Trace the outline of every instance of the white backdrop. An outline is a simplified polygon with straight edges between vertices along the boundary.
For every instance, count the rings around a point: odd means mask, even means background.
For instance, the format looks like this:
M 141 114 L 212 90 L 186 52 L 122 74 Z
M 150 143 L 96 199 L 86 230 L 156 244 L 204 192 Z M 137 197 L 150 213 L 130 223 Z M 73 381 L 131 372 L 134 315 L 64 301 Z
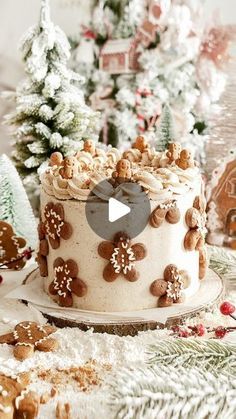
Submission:
M 13 88 L 22 77 L 23 69 L 21 62 L 21 58 L 17 48 L 18 43 L 20 38 L 27 28 L 36 22 L 38 18 L 40 5 L 40 0 L 0 0 L 0 90 L 4 89 L 7 87 Z M 51 0 L 52 16 L 54 21 L 68 34 L 72 35 L 78 32 L 80 22 L 86 23 L 89 18 L 89 0 Z M 236 0 L 205 0 L 205 15 L 207 20 L 212 15 L 213 11 L 218 9 L 220 12 L 222 23 L 236 23 Z M 9 146 L 5 138 L 5 131 L 0 128 L 0 154 L 4 151 L 9 151 Z M 6 104 L 0 101 L 0 123 L 1 117 L 6 111 Z

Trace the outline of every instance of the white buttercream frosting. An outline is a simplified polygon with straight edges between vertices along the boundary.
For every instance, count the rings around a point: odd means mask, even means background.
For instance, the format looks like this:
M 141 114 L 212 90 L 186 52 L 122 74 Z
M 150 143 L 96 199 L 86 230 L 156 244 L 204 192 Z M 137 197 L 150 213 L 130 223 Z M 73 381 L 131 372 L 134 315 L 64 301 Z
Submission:
M 117 162 L 122 157 L 119 150 L 112 148 L 108 151 L 99 150 L 94 157 L 88 152 L 82 151 L 77 154 L 77 158 L 79 163 L 79 172 L 71 179 L 63 179 L 61 176 L 57 167 L 49 168 L 41 177 L 42 184 L 43 188 L 47 194 L 62 200 L 72 199 L 84 201 L 89 199 L 93 199 L 93 191 L 95 187 L 95 195 L 101 199 L 106 200 L 113 196 L 120 196 L 122 192 L 128 197 L 134 199 L 134 194 L 136 190 L 139 194 L 140 188 L 131 187 L 125 190 L 121 187 L 113 186 L 113 182 L 110 181 Z M 174 163 L 168 165 L 168 160 L 165 153 L 159 153 L 152 149 L 148 149 L 143 153 L 136 149 L 130 149 L 122 155 L 130 160 L 132 167 L 132 182 L 140 185 L 152 201 L 169 199 L 175 194 L 179 195 L 184 194 L 195 187 L 201 178 L 200 172 L 198 167 L 190 168 L 183 170 Z

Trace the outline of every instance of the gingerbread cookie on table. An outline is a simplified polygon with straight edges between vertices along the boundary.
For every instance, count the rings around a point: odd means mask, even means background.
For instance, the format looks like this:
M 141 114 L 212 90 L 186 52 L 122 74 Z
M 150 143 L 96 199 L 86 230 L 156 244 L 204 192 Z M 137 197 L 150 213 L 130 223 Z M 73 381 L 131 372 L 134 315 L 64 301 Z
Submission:
M 5 262 L 8 269 L 20 270 L 25 266 L 26 262 L 25 257 L 24 259 L 23 254 L 19 250 L 25 248 L 26 244 L 26 239 L 16 236 L 11 225 L 4 221 L 0 221 L 0 264 L 4 266 Z
M 27 391 L 26 388 L 30 382 L 30 373 L 23 373 L 18 375 L 8 376 L 0 373 L 0 419 L 22 419 L 26 418 L 29 419 L 33 419 L 38 416 L 39 402 L 39 397 L 36 393 L 31 391 Z
M 120 232 L 115 235 L 113 242 L 105 241 L 99 244 L 98 250 L 98 254 L 103 258 L 109 261 L 105 267 L 103 273 L 103 278 L 108 282 L 112 282 L 118 278 L 118 276 L 123 275 L 125 279 L 131 282 L 136 281 L 139 277 L 139 272 L 137 271 L 135 266 L 137 261 L 140 261 L 146 257 L 146 249 L 144 245 L 139 243 L 132 245 L 131 240 L 128 235 L 124 232 Z
M 164 279 L 158 279 L 153 282 L 150 287 L 150 291 L 153 296 L 158 297 L 158 307 L 166 307 L 170 306 L 174 303 L 178 303 L 182 302 L 183 298 L 183 290 L 187 288 L 190 284 L 190 278 L 187 272 L 183 270 L 179 270 L 176 265 L 170 264 L 165 268 L 164 273 Z
M 0 344 L 5 344 L 14 345 L 13 353 L 15 358 L 21 361 L 32 356 L 35 350 L 46 352 L 55 351 L 58 347 L 58 341 L 54 338 L 49 336 L 56 331 L 55 327 L 47 325 L 41 325 L 35 322 L 26 321 L 20 323 L 15 326 L 14 331 L 0 336 Z
M 177 206 L 177 202 L 174 200 L 172 201 L 168 201 L 162 204 L 158 205 L 156 209 L 152 212 L 149 218 L 149 222 L 152 227 L 157 228 L 161 226 L 165 219 L 168 223 L 173 224 L 175 224 L 179 222 L 180 218 L 180 211 Z
M 73 293 L 78 297 L 83 297 L 87 292 L 87 286 L 83 280 L 78 277 L 79 268 L 77 264 L 74 260 L 70 259 L 66 261 L 59 257 L 55 260 L 53 265 L 54 271 L 54 280 L 50 283 L 49 288 L 49 293 L 53 296 L 58 297 L 58 305 L 65 307 L 73 307 Z

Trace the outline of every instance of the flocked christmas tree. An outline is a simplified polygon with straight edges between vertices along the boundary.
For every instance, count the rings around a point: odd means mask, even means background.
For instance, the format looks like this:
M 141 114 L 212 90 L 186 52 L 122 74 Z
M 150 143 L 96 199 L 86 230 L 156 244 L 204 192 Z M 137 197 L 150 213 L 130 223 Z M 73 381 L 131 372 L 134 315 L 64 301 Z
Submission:
M 8 157 L 3 154 L 0 158 L 0 219 L 11 224 L 16 234 L 26 239 L 28 245 L 35 249 L 37 242 L 37 232 L 36 221 L 24 188 L 18 173 L 14 166 Z
M 15 127 L 14 134 L 16 139 L 14 155 L 13 156 L 20 174 L 25 177 L 25 183 L 32 180 L 32 174 L 37 176 L 37 172 L 45 163 L 52 152 L 59 151 L 66 155 L 80 148 L 82 139 L 89 137 L 95 138 L 96 127 L 98 119 L 98 114 L 94 112 L 85 104 L 81 86 L 83 78 L 68 68 L 67 63 L 70 57 L 70 48 L 67 38 L 60 28 L 54 25 L 50 18 L 49 0 L 41 0 L 41 11 L 39 23 L 30 29 L 23 38 L 21 44 L 21 50 L 25 64 L 26 78 L 18 87 L 13 96 L 16 106 L 16 111 L 6 117 L 7 122 Z
M 175 140 L 175 136 L 174 121 L 169 105 L 165 105 L 163 110 L 162 112 L 161 119 L 158 131 L 158 136 L 156 148 L 159 151 L 165 151 L 168 147 L 169 143 L 174 141 Z

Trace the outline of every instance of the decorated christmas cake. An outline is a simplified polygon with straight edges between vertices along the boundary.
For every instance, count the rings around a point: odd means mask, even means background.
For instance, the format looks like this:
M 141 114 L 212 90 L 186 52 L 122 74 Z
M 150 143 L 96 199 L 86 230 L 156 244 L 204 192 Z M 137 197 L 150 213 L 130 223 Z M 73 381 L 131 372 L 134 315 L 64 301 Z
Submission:
M 202 181 L 199 169 L 189 150 L 181 149 L 180 143 L 171 143 L 168 150 L 159 153 L 148 145 L 143 137 L 138 137 L 132 147 L 123 153 L 113 147 L 107 150 L 96 148 L 93 142 L 89 140 L 85 141 L 84 148 L 75 155 L 64 158 L 59 152 L 53 153 L 50 160 L 50 166 L 41 177 L 41 219 L 39 227 L 39 245 L 38 262 L 41 275 L 44 279 L 45 292 L 61 306 L 103 312 L 131 311 L 157 307 L 165 307 L 181 302 L 198 291 L 200 280 L 204 278 L 207 266 L 207 259 L 204 245 L 205 227 L 205 204 Z M 136 235 L 130 234 L 125 215 L 120 221 L 124 228 L 98 235 L 91 226 L 88 220 L 87 208 L 102 223 L 104 205 L 112 198 L 131 205 L 135 220 L 135 209 L 142 205 L 143 195 L 148 198 L 150 208 L 144 228 Z M 135 224 L 140 224 L 138 219 Z

